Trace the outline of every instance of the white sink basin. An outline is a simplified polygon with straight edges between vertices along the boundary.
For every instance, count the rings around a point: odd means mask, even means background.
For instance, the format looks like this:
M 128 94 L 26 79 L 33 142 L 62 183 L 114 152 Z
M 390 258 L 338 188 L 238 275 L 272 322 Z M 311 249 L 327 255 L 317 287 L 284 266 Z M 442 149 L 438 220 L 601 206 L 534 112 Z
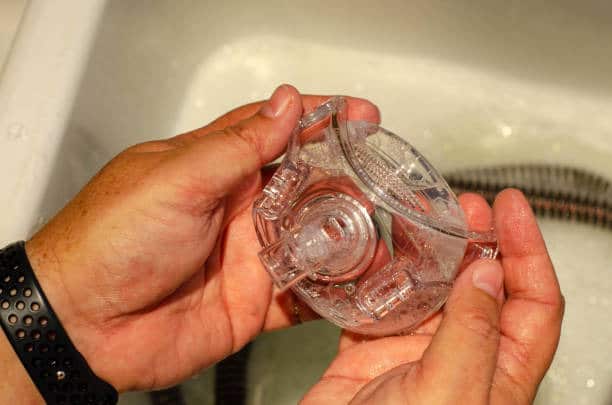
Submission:
M 601 1 L 546 0 L 533 4 L 515 1 L 383 1 L 349 0 L 298 2 L 206 2 L 92 1 L 89 5 L 63 0 L 53 4 L 32 1 L 16 45 L 25 48 L 12 54 L 0 83 L 0 128 L 9 135 L 0 138 L 0 164 L 11 194 L 0 197 L 10 209 L 0 223 L 0 242 L 22 237 L 60 208 L 102 164 L 126 146 L 149 139 L 165 137 L 200 126 L 237 105 L 266 97 L 277 84 L 288 81 L 307 93 L 348 94 L 370 98 L 380 106 L 385 126 L 406 137 L 443 171 L 464 167 L 504 163 L 541 162 L 579 166 L 612 179 L 612 3 Z M 559 353 L 541 388 L 537 404 L 608 404 L 612 399 L 612 367 L 610 363 L 612 330 L 606 316 L 612 304 L 610 272 L 612 233 L 592 226 L 546 221 L 541 222 L 568 303 Z M 274 404 L 274 400 L 297 400 L 316 375 L 286 377 L 294 366 L 288 344 L 286 353 L 273 352 L 254 387 L 251 403 Z M 45 56 L 67 69 L 39 69 L 23 75 L 18 67 L 36 62 L 37 35 L 71 29 L 73 45 L 61 56 L 60 38 L 45 45 Z M 290 335 L 315 351 L 322 350 L 319 373 L 329 355 L 330 335 L 317 341 L 315 327 L 309 336 Z M 264 338 L 254 352 L 288 338 L 283 334 Z M 55 81 L 36 92 L 25 91 L 32 81 Z M 60 17 L 67 8 L 76 16 L 68 29 Z M 273 377 L 290 378 L 294 384 L 281 384 Z

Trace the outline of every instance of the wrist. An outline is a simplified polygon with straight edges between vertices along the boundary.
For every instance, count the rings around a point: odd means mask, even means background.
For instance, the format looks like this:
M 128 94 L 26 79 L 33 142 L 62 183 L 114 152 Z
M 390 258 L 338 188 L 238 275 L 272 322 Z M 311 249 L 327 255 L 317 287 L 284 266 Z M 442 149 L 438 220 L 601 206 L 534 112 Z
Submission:
M 0 332 L 0 364 L 0 368 L 3 376 L 0 380 L 0 402 L 5 403 L 33 405 L 44 404 L 43 400 L 31 379 L 13 349 L 5 335 Z
M 26 254 L 33 271 L 49 302 L 70 338 L 77 348 L 89 363 L 87 341 L 84 328 L 71 294 L 70 289 L 66 287 L 67 282 L 66 277 L 70 275 L 70 272 L 63 272 L 62 269 L 65 265 L 54 252 L 52 247 L 46 245 L 35 237 L 25 243 Z
M 103 347 L 99 328 L 77 302 L 80 299 L 73 294 L 73 286 L 79 282 L 73 282 L 79 267 L 74 265 L 70 260 L 58 255 L 54 246 L 47 245 L 43 239 L 35 237 L 25 243 L 26 254 L 34 273 L 50 305 L 53 309 L 62 326 L 75 348 L 79 351 L 92 371 L 100 378 L 116 386 L 106 372 L 109 368 L 104 366 L 110 363 L 102 353 Z
M 0 394 L 6 402 L 17 398 L 19 403 L 40 403 L 39 398 L 52 403 L 74 402 L 91 401 L 102 404 L 114 404 L 117 400 L 117 392 L 106 382 L 97 376 L 79 350 L 72 341 L 45 293 L 31 265 L 23 242 L 17 242 L 0 249 L 0 278 L 3 284 L 0 293 L 2 300 L 0 322 L 5 337 L 0 342 L 0 362 L 6 373 L 3 383 L 9 385 Z
M 75 339 L 79 335 L 80 337 L 79 317 L 72 302 L 73 300 L 69 289 L 66 285 L 66 277 L 70 275 L 70 271 L 65 272 L 61 270 L 67 268 L 67 263 L 56 254 L 54 247 L 47 244 L 40 238 L 34 237 L 25 243 L 26 254 L 31 267 L 49 302 L 71 339 Z

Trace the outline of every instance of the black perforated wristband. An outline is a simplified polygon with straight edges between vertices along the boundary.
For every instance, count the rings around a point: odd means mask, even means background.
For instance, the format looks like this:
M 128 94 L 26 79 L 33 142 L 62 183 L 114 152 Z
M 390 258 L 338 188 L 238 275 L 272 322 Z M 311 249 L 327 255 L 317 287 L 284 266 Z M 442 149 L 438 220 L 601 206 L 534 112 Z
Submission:
M 86 361 L 72 343 L 47 300 L 37 280 L 26 255 L 24 242 L 18 242 L 0 250 L 0 322 L 7 337 L 43 398 L 49 404 L 89 404 L 104 405 L 116 404 L 118 397 L 117 391 L 112 386 L 98 378 L 89 367 Z

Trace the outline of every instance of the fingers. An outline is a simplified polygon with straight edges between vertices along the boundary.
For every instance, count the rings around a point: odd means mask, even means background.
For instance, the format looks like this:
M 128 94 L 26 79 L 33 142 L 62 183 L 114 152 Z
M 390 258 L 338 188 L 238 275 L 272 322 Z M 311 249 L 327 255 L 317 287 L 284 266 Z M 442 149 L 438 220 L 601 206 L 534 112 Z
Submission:
M 231 126 L 198 139 L 191 143 L 181 151 L 182 155 L 176 167 L 189 172 L 191 183 L 204 185 L 208 197 L 220 198 L 232 192 L 235 186 L 257 172 L 266 164 L 272 161 L 284 151 L 289 138 L 302 113 L 301 98 L 296 89 L 286 84 L 278 88 L 267 102 L 263 104 L 256 114 Z
M 465 215 L 468 231 L 486 234 L 490 233 L 493 228 L 493 213 L 491 208 L 483 197 L 474 193 L 465 193 L 458 198 Z M 477 259 L 481 258 L 483 245 L 481 242 L 472 240 L 468 244 L 461 264 L 458 271 L 460 273 Z M 495 247 L 492 243 L 490 247 Z
M 346 100 L 348 104 L 348 120 L 359 120 L 371 122 L 379 124 L 381 120 L 380 112 L 377 106 L 368 100 L 360 98 L 345 96 L 343 96 Z M 312 111 L 317 107 L 332 97 L 328 95 L 305 95 L 303 98 L 303 102 L 304 112 L 307 113 Z
M 323 376 L 329 379 L 333 376 L 342 377 L 350 377 L 363 381 L 368 381 L 400 365 L 416 361 L 421 357 L 430 340 L 427 336 L 396 336 L 377 338 L 369 338 L 344 332 L 340 339 L 357 339 L 360 344 L 353 345 L 340 352 Z
M 505 282 L 509 296 L 534 301 L 539 301 L 545 304 L 558 304 L 560 297 L 559 285 L 543 239 L 533 213 L 527 201 L 521 192 L 517 190 L 504 190 L 497 198 L 494 206 L 495 224 L 499 246 L 507 273 Z
M 519 190 L 506 190 L 497 197 L 494 207 L 495 226 L 505 273 L 505 285 L 507 300 L 503 308 L 501 319 L 502 339 L 500 343 L 499 369 L 495 377 L 496 381 L 495 395 L 507 398 L 512 393 L 521 397 L 521 401 L 531 401 L 535 395 L 538 385 L 551 362 L 558 343 L 563 312 L 563 300 L 553 266 L 547 253 L 545 244 L 529 204 Z
M 174 142 L 185 143 L 190 142 L 216 131 L 222 130 L 254 115 L 261 109 L 265 101 L 261 101 L 236 108 L 228 113 L 218 118 L 206 126 L 172 138 Z M 376 123 L 380 123 L 380 113 L 377 107 L 371 102 L 367 100 L 359 98 L 344 96 L 348 104 L 348 119 L 353 120 L 362 120 Z M 304 113 L 310 112 L 318 106 L 328 100 L 332 96 L 316 95 L 301 95 Z
M 358 344 L 350 344 L 343 350 L 332 364 L 317 387 L 326 388 L 322 383 L 327 383 L 329 392 L 335 392 L 334 387 L 340 387 L 343 392 L 348 390 L 352 393 L 360 386 L 356 382 L 368 381 L 375 376 L 381 375 L 362 388 L 351 403 L 456 403 L 460 399 L 461 403 L 489 403 L 489 393 L 496 365 L 499 337 L 500 294 L 503 282 L 503 270 L 497 261 L 479 261 L 470 266 L 459 278 L 448 302 L 440 328 L 431 341 L 428 336 L 418 335 L 385 338 Z M 377 368 L 368 372 L 364 364 L 373 365 Z M 352 388 L 341 384 L 347 381 L 353 382 Z M 385 359 L 387 363 L 379 365 L 376 359 Z M 427 347 L 419 363 L 420 351 Z M 345 339 L 356 340 L 356 336 L 348 335 Z
M 503 283 L 503 271 L 498 261 L 482 260 L 471 264 L 458 278 L 446 305 L 442 322 L 430 345 L 423 355 L 422 361 L 421 376 L 433 387 L 448 387 L 445 391 L 449 397 L 440 403 L 452 403 L 460 393 L 463 403 L 488 403 L 488 396 L 496 365 L 499 341 L 499 317 L 501 304 L 499 298 Z
M 460 195 L 458 199 L 461 206 L 464 212 L 469 231 L 486 232 L 491 230 L 493 226 L 493 211 L 485 199 L 481 195 L 473 193 L 465 193 Z
M 493 226 L 493 211 L 485 199 L 481 195 L 473 193 L 464 193 L 457 198 L 464 212 L 467 226 L 470 231 L 485 232 L 490 231 Z M 439 313 L 428 319 L 413 332 L 419 334 L 433 335 L 438 329 L 442 318 Z M 460 267 L 459 272 L 463 271 L 473 260 L 470 256 L 469 260 L 464 260 Z M 465 256 L 470 254 L 471 248 L 469 245 Z
M 352 334 L 345 331 L 341 340 L 354 339 L 360 343 L 352 345 L 339 353 L 324 374 L 319 382 L 310 390 L 301 403 L 306 404 L 327 404 L 334 403 L 345 404 L 367 384 L 372 380 L 404 364 L 415 362 L 420 358 L 430 339 L 426 336 L 397 336 L 374 339 Z M 380 401 L 371 403 L 404 403 L 405 396 L 389 402 Z
M 219 119 L 206 128 L 173 138 L 170 142 L 184 146 L 186 150 L 183 162 L 193 173 L 198 182 L 207 184 L 207 191 L 217 196 L 224 196 L 236 185 L 284 152 L 290 136 L 303 112 L 302 102 L 308 110 L 313 108 L 328 98 L 323 96 L 311 96 L 302 98 L 294 87 L 287 85 L 281 85 L 268 101 L 257 105 L 258 110 L 252 104 L 228 114 L 227 118 Z M 349 118 L 378 121 L 380 117 L 378 110 L 373 104 L 364 100 L 349 98 Z M 248 117 L 238 122 L 233 120 L 244 115 Z M 229 126 L 222 126 L 231 123 Z

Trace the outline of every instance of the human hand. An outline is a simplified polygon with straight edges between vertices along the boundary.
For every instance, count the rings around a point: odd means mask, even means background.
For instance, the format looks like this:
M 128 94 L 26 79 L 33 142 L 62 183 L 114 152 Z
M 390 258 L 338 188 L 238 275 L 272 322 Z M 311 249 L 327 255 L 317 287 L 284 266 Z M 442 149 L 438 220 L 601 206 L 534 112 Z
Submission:
M 293 302 L 290 294 L 277 295 L 257 256 L 259 246 L 252 222 L 251 205 L 262 189 L 262 167 L 281 154 L 303 110 L 310 111 L 328 98 L 323 96 L 300 96 L 293 87 L 285 85 L 278 88 L 269 102 L 248 105 L 226 114 L 206 127 L 162 141 L 147 142 L 127 149 L 105 166 L 64 209 L 26 244 L 27 253 L 42 287 L 73 342 L 96 374 L 119 390 L 158 388 L 176 383 L 238 350 L 261 331 L 286 326 L 291 323 Z M 378 109 L 366 100 L 349 99 L 351 118 L 379 122 Z
M 499 195 L 492 210 L 481 197 L 471 194 L 463 195 L 460 200 L 471 228 L 489 229 L 494 222 L 499 244 L 501 261 L 478 261 L 470 265 L 459 276 L 443 312 L 432 318 L 411 335 L 371 339 L 345 332 L 341 338 L 339 353 L 321 379 L 302 400 L 303 405 L 338 403 L 365 404 L 527 404 L 533 401 L 539 384 L 551 362 L 559 340 L 564 303 L 555 273 L 533 214 L 523 195 L 518 190 L 506 190 Z

